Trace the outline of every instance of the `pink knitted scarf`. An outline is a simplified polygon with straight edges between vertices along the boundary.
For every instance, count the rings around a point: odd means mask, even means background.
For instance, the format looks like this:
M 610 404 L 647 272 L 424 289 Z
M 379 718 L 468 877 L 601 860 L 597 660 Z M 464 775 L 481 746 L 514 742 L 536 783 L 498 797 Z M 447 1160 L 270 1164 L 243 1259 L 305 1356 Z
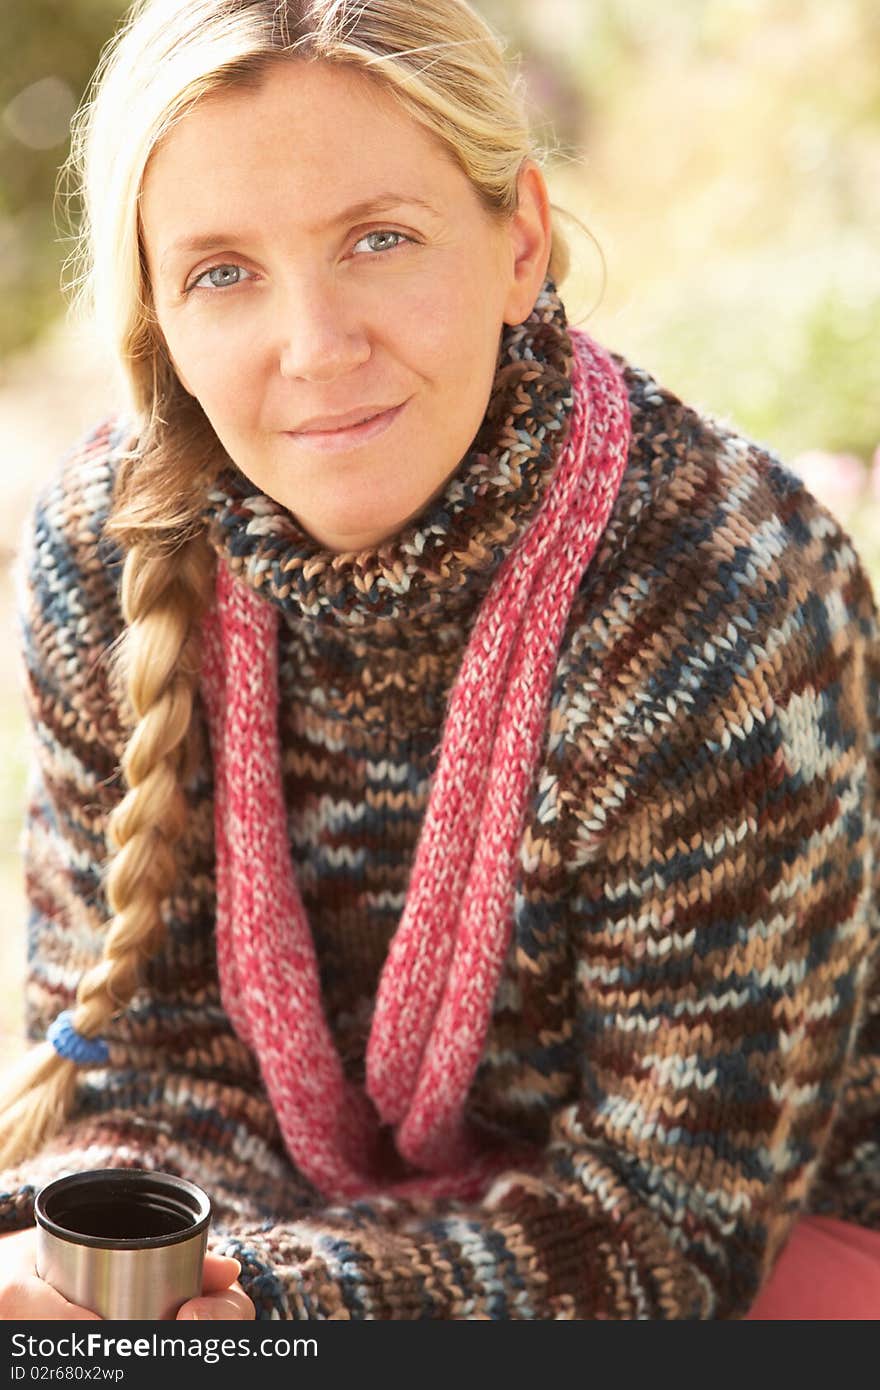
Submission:
M 216 601 L 204 624 L 202 688 L 209 719 L 214 764 L 218 967 L 223 1002 L 238 1036 L 255 1053 L 289 1156 L 303 1175 L 330 1199 L 372 1193 L 470 1195 L 515 1158 L 528 1166 L 528 1153 L 492 1150 L 468 1125 L 464 1106 L 487 1033 L 496 987 L 511 937 L 516 861 L 529 798 L 544 740 L 552 680 L 575 591 L 606 527 L 625 469 L 631 428 L 625 386 L 609 355 L 584 332 L 572 329 L 572 422 L 540 509 L 499 567 L 482 602 L 449 699 L 440 750 L 401 917 L 380 978 L 367 1051 L 365 1092 L 347 1080 L 323 1011 L 317 960 L 289 849 L 278 736 L 277 610 L 218 561 Z

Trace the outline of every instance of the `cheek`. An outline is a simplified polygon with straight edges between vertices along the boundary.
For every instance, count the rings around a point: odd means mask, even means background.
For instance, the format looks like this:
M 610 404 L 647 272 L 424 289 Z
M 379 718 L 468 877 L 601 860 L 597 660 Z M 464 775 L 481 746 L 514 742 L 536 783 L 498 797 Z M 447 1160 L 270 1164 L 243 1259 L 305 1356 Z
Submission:
M 185 389 L 197 399 L 210 419 L 234 419 L 244 408 L 253 395 L 259 370 L 257 346 L 231 324 L 221 327 L 203 322 L 166 332 L 165 336 L 173 364 Z
M 450 420 L 470 418 L 476 413 L 482 414 L 494 374 L 500 330 L 496 334 L 481 315 L 474 314 L 466 315 L 463 308 L 458 317 L 453 314 L 445 321 L 435 319 L 426 329 L 420 344 L 421 359 L 442 400 L 442 408 L 449 413 Z
M 445 398 L 465 399 L 479 391 L 487 360 L 494 357 L 498 345 L 489 343 L 490 336 L 484 317 L 473 309 L 473 305 L 456 295 L 433 299 L 430 308 L 423 306 L 413 311 L 408 321 L 416 330 L 397 334 L 398 355 L 415 366 L 422 380 L 431 384 L 433 395 Z
M 419 364 L 425 376 L 436 382 L 459 386 L 470 381 L 471 373 L 496 354 L 500 329 L 492 330 L 493 292 L 489 270 L 478 259 L 471 262 L 465 257 L 458 256 L 448 263 L 433 262 L 431 273 L 414 279 L 395 307 L 396 326 L 392 338 Z

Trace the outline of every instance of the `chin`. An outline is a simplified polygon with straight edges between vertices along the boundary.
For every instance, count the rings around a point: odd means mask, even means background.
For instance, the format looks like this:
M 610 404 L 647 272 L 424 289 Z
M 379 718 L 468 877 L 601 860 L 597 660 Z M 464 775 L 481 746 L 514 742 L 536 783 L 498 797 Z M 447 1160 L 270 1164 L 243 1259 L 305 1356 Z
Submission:
M 376 547 L 396 536 L 426 505 L 425 500 L 394 507 L 384 506 L 380 509 L 376 507 L 376 486 L 374 485 L 363 505 L 359 506 L 356 492 L 350 490 L 345 498 L 335 499 L 336 505 L 325 505 L 319 510 L 288 505 L 302 527 L 323 547 L 337 552 L 358 551 Z
M 386 519 L 377 523 L 360 515 L 349 515 L 330 518 L 309 517 L 294 513 L 301 527 L 322 547 L 338 553 L 371 549 L 394 537 L 405 524 L 405 520 L 390 522 Z

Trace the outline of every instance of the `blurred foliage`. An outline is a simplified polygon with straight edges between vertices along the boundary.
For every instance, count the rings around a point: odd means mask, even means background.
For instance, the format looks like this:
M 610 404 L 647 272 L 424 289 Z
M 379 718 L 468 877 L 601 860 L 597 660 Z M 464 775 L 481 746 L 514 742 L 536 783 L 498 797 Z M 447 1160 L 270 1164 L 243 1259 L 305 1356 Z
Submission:
M 62 218 L 55 219 L 53 203 L 57 171 L 69 148 L 68 118 L 87 87 L 99 53 L 125 8 L 118 0 L 4 0 L 0 8 L 0 178 L 0 291 L 5 309 L 0 321 L 0 358 L 32 342 L 62 309 L 59 293 L 60 271 L 69 247 L 62 240 Z
M 509 59 L 522 59 L 536 136 L 552 151 L 548 171 L 553 199 L 583 220 L 599 246 L 570 223 L 575 265 L 564 292 L 571 319 L 644 366 L 692 403 L 730 418 L 742 429 L 789 456 L 813 447 L 854 452 L 866 460 L 878 442 L 880 273 L 875 231 L 880 223 L 880 5 L 870 0 L 678 0 L 673 6 L 640 0 L 473 0 L 505 41 Z M 33 341 L 62 308 L 58 280 L 68 245 L 53 223 L 52 196 L 57 168 L 67 151 L 64 135 L 46 148 L 32 148 L 21 139 L 22 103 L 38 82 L 38 100 L 63 106 L 64 83 L 72 104 L 81 97 L 101 47 L 126 7 L 112 0 L 31 0 L 2 7 L 0 51 L 8 56 L 0 81 L 0 284 L 6 311 L 0 323 L 0 357 Z
M 608 266 L 605 292 L 597 250 L 574 228 L 577 265 L 564 296 L 575 323 L 588 317 L 590 331 L 649 370 L 690 402 L 724 416 L 788 457 L 813 447 L 854 452 L 866 462 L 880 439 L 880 253 L 880 5 L 871 0 L 679 0 L 672 6 L 649 0 L 546 0 L 530 5 L 484 0 L 480 6 L 522 61 L 552 125 L 559 93 L 566 112 L 572 83 L 582 95 L 582 127 L 564 129 L 553 179 L 554 200 L 576 213 L 596 237 Z

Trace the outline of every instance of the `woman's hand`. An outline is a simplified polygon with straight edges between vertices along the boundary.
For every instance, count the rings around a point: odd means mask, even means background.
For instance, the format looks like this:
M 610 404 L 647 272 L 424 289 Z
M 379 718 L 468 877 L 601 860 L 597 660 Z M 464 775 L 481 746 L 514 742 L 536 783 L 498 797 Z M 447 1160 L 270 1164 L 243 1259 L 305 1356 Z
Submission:
M 23 1230 L 0 1235 L 0 1320 L 102 1320 L 99 1314 L 72 1303 L 36 1274 L 36 1225 Z M 202 1295 L 184 1303 L 178 1311 L 177 1319 L 234 1320 L 254 1320 L 256 1308 L 236 1280 L 241 1267 L 235 1259 L 207 1252 L 204 1261 Z
M 102 1320 L 98 1314 L 70 1302 L 50 1285 L 38 1277 L 35 1271 L 36 1249 L 36 1225 L 30 1228 L 0 1235 L 0 1320 Z
M 203 1273 L 202 1295 L 183 1304 L 177 1314 L 177 1320 L 197 1319 L 202 1320 L 255 1320 L 255 1306 L 236 1280 L 241 1267 L 234 1258 L 206 1252 Z

